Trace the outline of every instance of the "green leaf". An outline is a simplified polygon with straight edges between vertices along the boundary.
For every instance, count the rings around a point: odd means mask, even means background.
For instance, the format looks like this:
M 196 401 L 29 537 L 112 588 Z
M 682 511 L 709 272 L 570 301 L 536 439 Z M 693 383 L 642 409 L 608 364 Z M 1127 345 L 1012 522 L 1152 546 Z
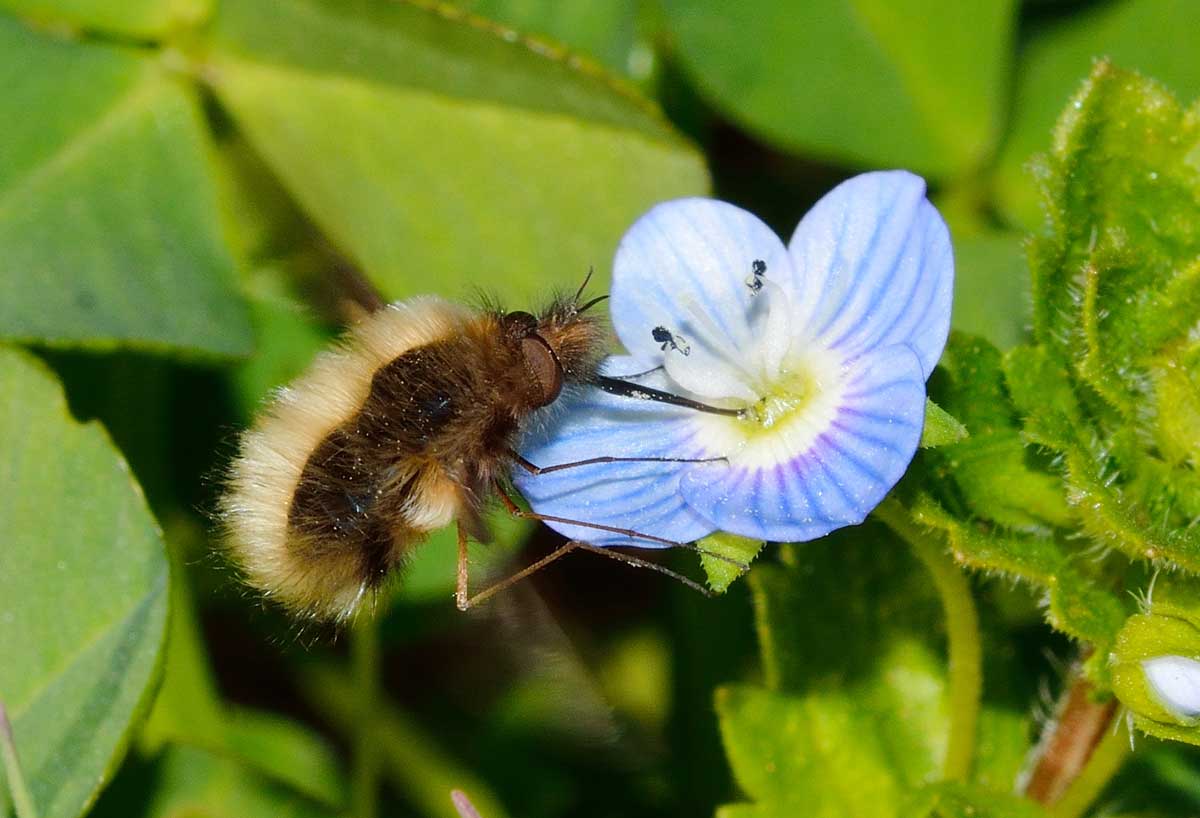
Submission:
M 765 544 L 762 540 L 748 538 L 724 532 L 717 532 L 700 540 L 695 544 L 706 551 L 731 559 L 748 566 L 757 556 Z M 744 574 L 745 570 L 725 560 L 706 554 L 701 554 L 700 561 L 706 575 L 709 587 L 717 593 L 724 593 L 735 580 Z
M 509 41 L 448 7 L 392 3 L 352 9 L 321 0 L 249 1 L 221 6 L 206 75 L 242 130 L 310 216 L 389 298 L 432 290 L 457 298 L 478 281 L 503 282 L 503 296 L 513 304 L 544 296 L 549 282 L 575 286 L 592 265 L 603 273 L 623 231 L 645 209 L 663 199 L 705 192 L 709 182 L 702 162 L 645 100 L 604 74 Z
M 265 403 L 272 391 L 283 386 L 304 372 L 319 351 L 333 343 L 333 333 L 313 316 L 310 310 L 292 298 L 282 287 L 280 271 L 276 268 L 259 268 L 248 280 L 247 285 L 251 317 L 257 341 L 255 354 L 242 362 L 230 372 L 237 407 L 244 423 L 249 423 Z
M 1004 355 L 1003 364 L 1006 384 L 1014 406 L 1024 418 L 1023 435 L 1032 442 L 1053 449 L 1067 448 L 1075 438 L 1075 431 L 1083 425 L 1082 409 L 1072 389 L 1068 371 L 1065 365 L 1042 346 L 1018 346 Z
M 0 551 L 0 622 L 4 623 L 0 645 L 0 694 L 12 718 L 16 744 L 35 803 L 43 818 L 74 818 L 86 808 L 113 770 L 128 744 L 131 725 L 148 705 L 148 692 L 158 664 L 166 625 L 168 572 L 161 535 L 124 461 L 98 425 L 79 425 L 70 418 L 60 386 L 38 361 L 21 352 L 0 348 L 0 469 L 6 489 L 0 495 L 0 517 L 5 527 L 5 545 Z
M 925 455 L 937 475 L 947 482 L 953 482 L 969 512 L 1003 525 L 1022 529 L 1069 525 L 1074 522 L 1059 475 L 1035 466 L 1021 437 L 1016 412 L 1005 385 L 1001 355 L 988 341 L 954 332 L 930 385 L 931 393 L 967 427 L 971 437 Z
M 140 738 L 140 748 L 149 753 L 158 752 L 167 741 L 184 742 L 215 749 L 226 747 L 225 712 L 219 697 L 201 634 L 191 590 L 188 583 L 183 553 L 178 544 L 178 533 L 172 531 L 171 544 L 172 569 L 170 586 L 171 614 L 165 648 L 165 659 L 162 682 Z
M 140 740 L 140 747 L 147 754 L 159 753 L 168 744 L 200 748 L 233 759 L 329 807 L 340 808 L 345 802 L 345 784 L 334 753 L 325 742 L 305 727 L 276 714 L 239 707 L 230 710 L 220 699 L 196 616 L 184 560 L 177 558 L 172 563 L 171 613 L 163 681 Z M 171 526 L 172 554 L 183 553 L 181 539 L 205 535 L 188 525 L 190 520 Z
M 1130 418 L 1145 390 L 1144 370 L 1165 345 L 1183 338 L 1200 314 L 1200 298 L 1194 294 L 1199 273 L 1195 268 L 1200 249 L 1200 169 L 1194 156 L 1200 147 L 1200 115 L 1185 113 L 1164 86 L 1100 62 L 1061 118 L 1043 173 L 1053 231 L 1034 249 L 1035 337 L 1075 363 L 1076 371 L 1119 412 Z
M 1200 172 L 1200 113 L 1184 112 L 1163 86 L 1101 61 L 1063 115 L 1041 173 L 1051 229 L 1031 246 L 1036 350 L 1013 350 L 1006 365 L 1014 401 L 1027 416 L 1025 436 L 1060 453 L 1059 464 L 1085 531 L 1101 546 L 1118 550 L 1134 560 L 1158 560 L 1200 574 L 1200 530 L 1191 524 L 1200 510 L 1200 479 L 1183 463 L 1200 435 L 1186 426 L 1200 403 L 1191 369 L 1197 342 L 1188 332 L 1200 317 L 1200 301 L 1193 294 L 1200 243 Z M 1146 444 L 1154 439 L 1162 443 L 1161 450 Z
M 251 339 L 244 308 L 234 289 L 233 261 L 221 235 L 204 123 L 195 95 L 154 61 L 131 50 L 50 39 L 0 16 L 0 119 L 8 123 L 0 132 L 0 337 L 47 344 L 98 348 L 122 345 L 150 349 L 232 355 L 248 353 Z
M 229 713 L 226 729 L 229 754 L 255 770 L 330 808 L 342 808 L 346 801 L 346 785 L 333 749 L 320 737 L 307 728 L 290 719 L 272 713 L 244 708 L 235 708 Z
M 209 10 L 211 0 L 122 0 L 118 3 L 107 0 L 0 0 L 0 8 L 6 8 L 19 15 L 47 25 L 79 27 L 138 38 L 156 38 L 202 22 Z
M 904 791 L 892 769 L 890 751 L 871 724 L 865 724 L 852 700 L 833 691 L 818 693 L 800 698 L 749 686 L 719 687 L 715 701 L 723 738 L 734 774 L 743 792 L 757 803 L 721 807 L 717 818 L 788 818 L 799 815 L 821 818 L 900 816 L 897 808 Z
M 720 5 L 702 0 L 668 0 L 665 4 L 667 20 L 681 61 L 713 103 L 757 134 L 786 149 L 855 164 L 908 167 L 931 176 L 954 176 L 978 164 L 991 151 L 1000 123 L 1000 103 L 1007 85 L 1015 10 L 1012 0 L 975 0 L 950 4 L 927 0 L 825 0 L 796 4 L 762 0 Z
M 955 291 L 951 326 L 960 331 L 983 337 L 1002 350 L 1027 340 L 1026 326 L 1029 322 L 1029 273 L 1023 238 L 1017 233 L 987 232 L 980 234 L 955 237 Z
M 956 520 L 928 496 L 921 496 L 911 510 L 917 523 L 945 532 L 956 561 L 984 571 L 999 572 L 1027 582 L 1047 593 L 1046 619 L 1053 627 L 1094 647 L 1096 659 L 1088 667 L 1094 681 L 1106 687 L 1108 649 L 1112 644 L 1125 616 L 1125 608 L 1118 597 L 1080 569 L 1071 555 L 1051 536 L 1010 532 L 975 521 Z
M 637 0 L 609 0 L 603 4 L 584 0 L 452 0 L 454 4 L 470 12 L 531 37 L 531 46 L 547 37 L 577 51 L 591 55 L 616 72 L 632 74 L 640 63 L 651 56 L 642 49 L 637 49 L 635 41 L 638 11 Z
M 809 804 L 806 815 L 894 816 L 901 793 L 939 771 L 945 749 L 947 726 L 944 668 L 928 637 L 940 611 L 927 580 L 905 548 L 874 523 L 801 546 L 781 546 L 784 565 L 758 565 L 750 576 L 767 690 L 739 687 L 720 689 L 716 698 L 726 752 L 739 785 L 758 805 L 724 808 L 722 815 L 796 815 L 799 803 Z
M 1013 222 L 1032 229 L 1042 224 L 1037 188 L 1026 167 L 1032 155 L 1044 149 L 1046 137 L 1079 80 L 1087 74 L 1095 58 L 1108 57 L 1116 63 L 1156 77 L 1184 98 L 1200 97 L 1200 56 L 1194 47 L 1194 33 L 1200 26 L 1200 5 L 1174 0 L 1122 0 L 1082 5 L 1076 12 L 1034 24 L 1021 53 L 1012 112 L 1013 126 L 1003 146 L 993 186 L 1000 206 Z
M 1008 792 L 991 790 L 976 786 L 947 782 L 940 782 L 925 787 L 909 800 L 902 813 L 909 818 L 1048 818 L 1049 814 L 1039 805 Z
M 509 814 L 485 782 L 446 754 L 435 740 L 394 706 L 384 704 L 368 718 L 376 730 L 377 751 L 381 756 L 385 774 L 396 788 L 430 818 L 461 818 L 448 797 L 451 788 L 468 792 L 474 805 L 484 818 L 505 818 Z M 324 667 L 311 669 L 301 680 L 304 695 L 344 734 L 357 729 L 352 681 L 335 669 Z
M 919 446 L 923 448 L 931 448 L 944 446 L 962 441 L 968 437 L 969 433 L 965 426 L 949 413 L 927 398 L 924 424 Z
M 175 818 L 179 816 L 202 816 L 206 818 L 331 818 L 334 813 L 243 766 L 200 749 L 181 747 L 168 750 L 163 758 L 155 793 L 146 814 L 150 818 Z

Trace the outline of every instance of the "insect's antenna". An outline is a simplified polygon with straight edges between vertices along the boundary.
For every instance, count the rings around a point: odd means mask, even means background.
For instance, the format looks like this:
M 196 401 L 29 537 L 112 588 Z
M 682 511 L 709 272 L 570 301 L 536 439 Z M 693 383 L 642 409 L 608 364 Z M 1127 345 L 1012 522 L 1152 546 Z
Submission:
M 597 304 L 600 303 L 609 298 L 609 294 L 603 294 L 592 299 L 582 306 L 577 308 L 576 314 L 582 314 Z
M 577 304 L 594 273 L 594 267 L 590 266 L 589 267 L 588 271 L 582 283 L 578 289 L 574 297 L 573 302 Z M 584 310 L 580 310 L 581 313 Z
M 597 387 L 611 394 L 642 400 L 665 403 L 708 413 L 734 417 L 744 417 L 745 409 L 730 409 L 712 406 L 664 391 L 598 374 L 593 381 Z

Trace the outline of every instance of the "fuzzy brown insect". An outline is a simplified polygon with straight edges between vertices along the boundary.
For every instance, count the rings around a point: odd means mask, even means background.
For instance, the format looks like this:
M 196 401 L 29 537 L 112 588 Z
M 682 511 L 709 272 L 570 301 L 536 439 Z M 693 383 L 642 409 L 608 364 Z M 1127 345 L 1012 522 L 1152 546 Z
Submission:
M 459 522 L 458 606 L 463 610 L 495 590 L 468 597 L 466 554 L 467 535 L 487 541 L 482 509 L 496 488 L 511 513 L 540 518 L 519 509 L 504 492 L 502 483 L 513 465 L 542 471 L 516 454 L 513 444 L 530 414 L 556 400 L 564 390 L 590 383 L 620 392 L 622 384 L 596 375 L 606 341 L 603 326 L 585 311 L 599 299 L 580 306 L 576 297 L 555 299 L 540 315 L 491 309 L 476 310 L 434 297 L 420 297 L 388 306 L 366 317 L 335 347 L 319 355 L 307 373 L 277 393 L 242 441 L 219 506 L 231 554 L 250 584 L 297 614 L 324 619 L 346 619 L 436 529 Z M 502 584 L 517 580 L 574 547 L 590 550 L 667 573 L 661 566 L 575 541 Z M 631 384 L 637 398 L 662 400 L 668 397 Z

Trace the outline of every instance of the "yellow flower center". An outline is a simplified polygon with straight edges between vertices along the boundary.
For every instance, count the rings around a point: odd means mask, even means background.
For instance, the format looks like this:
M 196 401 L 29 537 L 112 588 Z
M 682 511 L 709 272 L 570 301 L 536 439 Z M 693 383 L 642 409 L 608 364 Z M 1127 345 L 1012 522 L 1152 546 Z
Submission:
M 695 420 L 704 426 L 701 436 L 711 454 L 728 457 L 731 465 L 760 468 L 791 461 L 798 454 L 808 449 L 817 438 L 829 428 L 841 404 L 844 388 L 843 375 L 837 357 L 822 350 L 810 349 L 785 361 L 778 377 L 761 389 L 762 397 L 747 408 L 740 417 L 705 415 Z
M 766 433 L 785 423 L 793 415 L 802 410 L 813 396 L 816 388 L 813 378 L 807 370 L 800 367 L 792 368 L 785 363 L 779 379 L 767 387 L 766 394 L 755 403 L 746 409 L 744 415 L 736 421 L 744 427 L 744 434 L 748 437 Z

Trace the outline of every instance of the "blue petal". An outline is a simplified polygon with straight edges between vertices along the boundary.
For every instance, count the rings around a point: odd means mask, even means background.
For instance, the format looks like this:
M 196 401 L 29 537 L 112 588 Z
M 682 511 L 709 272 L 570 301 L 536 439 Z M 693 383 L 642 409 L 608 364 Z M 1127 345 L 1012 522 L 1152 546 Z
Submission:
M 752 280 L 756 260 L 766 264 L 765 277 L 792 293 L 795 281 L 791 262 L 780 238 L 755 216 L 735 206 L 715 200 L 694 198 L 671 201 L 654 207 L 631 227 L 620 243 L 615 257 L 610 311 L 616 333 L 628 352 L 653 366 L 663 361 L 663 344 L 652 336 L 658 326 L 693 340 L 690 336 L 712 336 L 743 361 L 753 351 L 755 340 L 749 323 L 752 292 L 746 281 Z M 715 332 L 707 332 L 696 323 L 694 312 L 702 312 Z
M 712 526 L 687 506 L 678 490 L 680 474 L 694 463 L 600 463 L 536 475 L 516 466 L 512 479 L 533 510 L 541 514 L 628 529 L 680 542 L 691 542 L 714 531 Z M 604 456 L 693 458 L 710 456 L 697 441 L 691 410 L 618 396 L 588 387 L 551 405 L 533 424 L 519 448 L 522 456 L 540 468 Z M 565 536 L 601 545 L 623 544 L 654 548 L 663 544 L 570 524 L 546 522 Z M 629 357 L 610 358 L 603 369 L 607 374 L 622 375 L 642 371 L 645 365 Z M 668 387 L 657 373 L 638 381 L 656 388 Z
M 760 468 L 717 464 L 692 466 L 685 472 L 679 488 L 689 505 L 712 522 L 714 529 L 766 540 L 794 542 L 812 540 L 840 527 L 860 523 L 902 476 L 916 451 L 923 425 L 925 402 L 924 378 L 918 354 L 905 344 L 870 351 L 846 365 L 857 373 L 848 381 L 842 401 L 832 422 L 807 449 L 786 462 Z
M 818 341 L 848 357 L 893 344 L 909 344 L 919 356 L 922 371 L 927 378 L 944 349 L 949 327 L 953 284 L 953 257 L 948 230 L 935 208 L 926 200 L 924 180 L 902 170 L 862 174 L 846 181 L 822 198 L 799 224 L 788 246 L 800 283 L 796 324 Z

